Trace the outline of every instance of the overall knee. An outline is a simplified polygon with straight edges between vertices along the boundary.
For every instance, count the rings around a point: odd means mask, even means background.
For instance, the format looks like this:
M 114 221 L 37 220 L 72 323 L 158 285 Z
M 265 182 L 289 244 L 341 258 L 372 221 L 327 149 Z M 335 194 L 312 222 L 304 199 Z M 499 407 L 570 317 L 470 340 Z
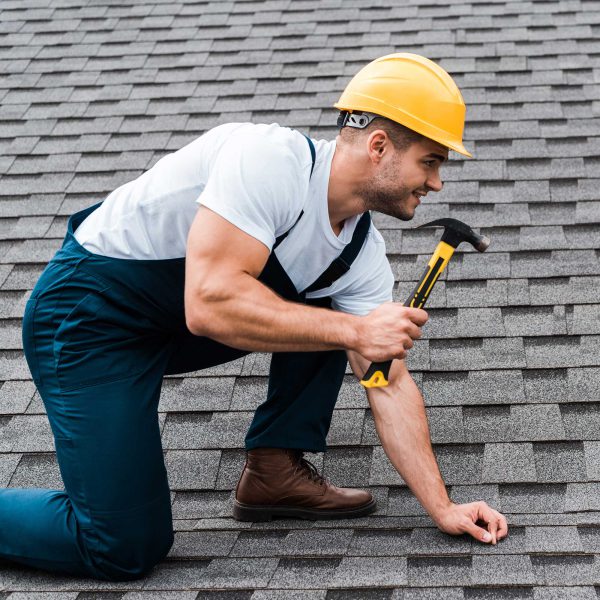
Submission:
M 166 557 L 174 541 L 172 522 L 169 518 L 168 522 L 157 523 L 149 520 L 146 527 L 142 530 L 124 530 L 105 532 L 97 537 L 96 547 L 91 553 L 97 576 L 112 581 L 127 581 L 141 578 L 145 576 L 160 562 Z

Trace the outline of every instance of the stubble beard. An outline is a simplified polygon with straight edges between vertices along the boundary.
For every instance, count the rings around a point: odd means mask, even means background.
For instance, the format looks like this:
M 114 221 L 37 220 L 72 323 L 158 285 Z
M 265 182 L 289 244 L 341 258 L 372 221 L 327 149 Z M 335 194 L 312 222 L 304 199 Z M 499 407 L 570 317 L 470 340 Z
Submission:
M 415 208 L 409 208 L 409 201 L 413 198 L 411 189 L 406 186 L 400 186 L 396 185 L 392 187 L 389 183 L 390 177 L 381 176 L 383 177 L 378 177 L 364 185 L 364 187 L 359 191 L 364 203 L 364 211 L 373 210 L 404 221 L 410 221 L 414 216 Z

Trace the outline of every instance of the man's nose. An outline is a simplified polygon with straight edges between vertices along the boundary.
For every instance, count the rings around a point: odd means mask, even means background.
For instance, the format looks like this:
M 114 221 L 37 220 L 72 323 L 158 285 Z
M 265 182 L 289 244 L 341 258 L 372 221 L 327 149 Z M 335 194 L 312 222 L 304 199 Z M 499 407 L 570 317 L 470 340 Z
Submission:
M 427 180 L 426 184 L 432 191 L 437 192 L 441 191 L 443 187 L 443 183 L 439 175 L 439 171 L 435 171 L 435 173 L 431 174 Z

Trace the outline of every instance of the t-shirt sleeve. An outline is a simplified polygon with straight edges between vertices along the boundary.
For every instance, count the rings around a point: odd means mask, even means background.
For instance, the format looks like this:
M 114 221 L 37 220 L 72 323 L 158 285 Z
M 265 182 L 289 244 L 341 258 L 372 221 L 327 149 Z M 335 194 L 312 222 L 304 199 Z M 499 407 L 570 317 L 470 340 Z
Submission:
M 285 141 L 275 143 L 261 135 L 245 133 L 231 136 L 220 149 L 210 170 L 208 181 L 197 202 L 215 212 L 271 249 L 277 236 L 292 227 L 301 212 L 308 185 L 308 172 L 302 161 Z
M 386 254 L 385 243 L 380 233 L 372 227 L 369 233 L 370 237 L 353 264 L 348 275 L 354 271 L 351 282 L 348 286 L 344 286 L 339 292 L 332 295 L 332 309 L 356 315 L 365 315 L 384 303 L 392 301 L 393 297 L 394 276 Z

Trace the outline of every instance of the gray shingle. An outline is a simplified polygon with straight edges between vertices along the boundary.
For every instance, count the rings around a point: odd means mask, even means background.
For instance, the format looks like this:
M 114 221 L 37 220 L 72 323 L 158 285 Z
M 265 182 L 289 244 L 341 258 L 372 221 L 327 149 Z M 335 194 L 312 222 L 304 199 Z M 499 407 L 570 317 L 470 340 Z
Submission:
M 545 584 L 556 585 L 573 584 L 578 585 L 592 584 L 597 581 L 597 565 L 595 557 L 591 556 L 578 556 L 535 556 L 531 557 L 531 561 L 536 581 Z
M 212 429 L 211 427 L 212 413 L 194 413 L 172 414 L 167 415 L 167 420 L 162 437 L 163 446 L 168 449 L 179 449 L 194 448 L 198 445 L 203 446 L 206 442 L 211 447 L 218 447 L 216 440 L 212 439 L 209 433 Z
M 507 335 L 514 336 L 535 336 L 546 335 L 550 336 L 566 334 L 567 330 L 564 309 L 562 306 L 551 307 L 547 306 L 545 307 L 514 307 L 502 309 L 502 314 Z
M 434 556 L 447 554 L 452 555 L 470 553 L 472 544 L 470 537 L 464 535 L 459 537 L 449 535 L 436 528 L 415 528 L 412 532 L 410 539 L 408 554 L 413 555 L 432 555 Z
M 550 443 L 538 443 L 534 444 L 534 454 L 535 466 L 537 474 L 537 481 L 542 482 L 554 482 L 587 481 L 586 470 L 583 442 L 554 442 Z
M 600 442 L 596 441 L 591 442 L 583 442 L 586 464 L 587 479 L 592 480 L 600 480 Z
M 595 482 L 593 483 L 571 483 L 567 484 L 567 488 L 565 502 L 565 511 L 589 511 L 600 510 L 600 483 Z
M 430 320 L 424 328 L 424 334 L 429 338 L 486 337 L 504 336 L 505 332 L 500 308 L 461 308 L 458 309 L 429 310 Z
M 219 492 L 214 492 L 210 491 L 202 492 L 187 492 L 184 491 L 175 493 L 175 498 L 172 504 L 173 515 L 174 519 L 205 519 L 219 517 L 230 516 L 231 513 L 230 504 L 231 491 Z
M 598 274 L 598 260 L 595 252 L 591 250 L 564 250 L 566 251 L 538 252 L 524 252 L 511 255 L 510 266 L 512 275 L 518 277 L 538 277 L 540 273 L 550 276 L 593 275 Z
M 596 592 L 592 586 L 572 586 L 564 587 L 556 586 L 554 587 L 538 587 L 534 589 L 534 600 L 561 600 L 564 598 L 568 597 L 572 600 L 597 600 Z
M 325 590 L 304 590 L 255 590 L 251 596 L 251 600 L 326 600 L 326 595 L 329 593 Z
M 32 381 L 10 381 L 4 383 L 0 389 L 0 414 L 7 415 L 17 414 L 25 412 L 35 392 L 35 387 Z
M 408 557 L 408 585 L 417 587 L 426 586 L 433 581 L 443 581 L 445 585 L 468 585 L 471 583 L 472 565 L 472 557 Z
M 403 557 L 344 557 L 336 569 L 328 585 L 334 588 L 347 587 L 350 582 L 353 586 L 362 587 L 371 586 L 375 587 L 392 585 L 396 586 L 408 583 L 407 559 Z
M 465 369 L 516 368 L 525 366 L 525 351 L 528 346 L 523 347 L 523 340 L 519 338 L 512 338 L 463 340 L 430 340 L 431 369 L 448 371 Z
M 565 394 L 571 401 L 580 402 L 584 402 L 589 401 L 593 402 L 597 401 L 600 391 L 600 368 L 589 367 L 591 368 L 575 368 L 567 369 L 567 377 Z
M 347 529 L 309 529 L 311 530 L 274 531 L 251 531 L 241 532 L 230 556 L 247 556 L 252 557 L 283 556 L 302 557 L 336 555 L 344 554 L 352 536 L 352 531 Z
M 208 532 L 199 531 L 195 532 L 180 532 L 175 535 L 175 541 L 168 556 L 175 558 L 206 558 L 228 556 L 233 547 L 238 536 L 238 532 L 218 532 L 214 531 Z
M 526 527 L 526 547 L 528 552 L 535 553 L 553 553 L 582 552 L 584 548 L 581 541 L 576 527 Z
M 327 446 L 346 445 L 359 445 L 363 428 L 364 414 L 364 410 L 361 409 L 357 410 L 343 409 L 345 410 L 335 410 L 332 419 L 330 429 L 327 436 Z
M 4 453 L 0 455 L 0 485 L 4 488 L 8 487 L 10 481 L 21 459 L 22 455 L 14 453 Z
M 569 325 L 569 334 L 595 334 L 600 333 L 600 305 L 573 305 L 572 321 Z
M 405 485 L 404 481 L 385 453 L 382 446 L 375 445 L 373 448 L 369 475 L 368 485 Z
M 484 445 L 474 444 L 469 445 L 465 444 L 457 446 L 450 445 L 440 446 L 436 446 L 434 450 L 441 473 L 445 482 L 450 485 L 457 484 L 470 484 L 482 482 L 482 474 L 484 466 Z
M 499 486 L 500 496 L 500 510 L 506 513 L 562 513 L 565 509 L 565 502 L 567 491 L 567 485 L 563 484 L 520 484 L 502 484 Z M 577 497 L 577 490 L 572 490 L 573 502 Z
M 474 555 L 472 561 L 472 568 L 473 572 L 472 583 L 482 585 L 523 585 L 535 583 L 535 577 L 530 558 L 529 556 L 523 555 L 504 556 L 500 555 L 492 556 L 480 556 Z
M 224 588 L 244 588 L 265 587 L 278 567 L 278 559 L 226 558 L 218 558 L 212 560 L 209 565 L 205 568 L 194 586 L 205 589 Z
M 535 304 L 557 304 L 584 303 L 593 302 L 592 295 L 595 288 L 600 282 L 600 278 L 588 276 L 586 277 L 569 277 L 542 279 L 531 279 L 529 282 L 529 289 L 531 302 Z
M 562 416 L 558 404 L 543 404 L 536 406 L 510 406 L 510 429 L 509 438 L 503 441 L 515 440 L 516 441 L 526 441 L 561 440 L 566 438 L 566 433 L 563 425 Z
M 447 280 L 480 279 L 508 277 L 511 275 L 512 264 L 512 260 L 510 255 L 506 253 L 487 253 L 483 254 L 475 253 L 471 253 L 463 254 L 457 253 L 447 267 Z
M 221 452 L 219 451 L 201 450 L 170 450 L 166 452 L 165 460 L 171 489 L 176 490 L 188 490 L 213 489 L 215 485 Z
M 221 459 L 218 465 L 218 475 L 215 487 L 218 489 L 230 490 L 235 487 L 241 475 L 245 463 L 246 457 L 245 449 L 236 449 L 232 450 L 223 450 L 221 454 Z
M 324 474 L 338 486 L 362 486 L 366 485 L 369 479 L 369 469 L 371 462 L 371 456 L 372 452 L 371 448 L 346 448 L 342 449 L 329 449 L 324 456 Z
M 267 378 L 249 377 L 236 377 L 230 406 L 231 410 L 255 410 L 266 399 L 268 382 Z
M 14 452 L 50 452 L 54 450 L 54 440 L 48 420 L 44 415 L 14 415 L 8 426 L 4 429 L 3 434 L 5 441 L 11 441 L 11 450 Z
M 523 340 L 525 349 L 526 360 L 528 368 L 568 367 L 594 365 L 598 363 L 597 355 L 600 337 L 591 335 L 587 336 L 568 336 L 541 338 L 527 338 Z
M 272 579 L 268 582 L 268 587 L 273 588 L 311 589 L 326 588 L 334 575 L 337 568 L 341 562 L 342 558 L 319 558 L 301 559 L 287 558 L 280 560 Z
M 532 370 L 528 369 L 523 372 L 523 381 L 525 389 L 525 394 L 528 402 L 541 402 L 546 403 L 551 399 L 558 397 L 567 398 L 567 369 L 554 369 Z
M 23 454 L 12 476 L 8 485 L 13 488 L 43 488 L 60 490 L 64 490 L 64 486 L 56 459 L 55 454 Z
M 507 406 L 469 406 L 463 408 L 463 415 L 465 434 L 465 440 L 470 443 L 485 442 L 501 442 L 511 440 L 511 407 Z
M 351 542 L 346 552 L 348 556 L 401 556 L 407 554 L 412 547 L 410 530 L 403 530 L 355 529 Z
M 207 376 L 202 378 L 166 379 L 163 383 L 158 411 L 202 411 L 227 410 L 230 404 L 235 380 L 231 377 L 212 378 Z
M 475 405 L 486 404 L 500 404 L 520 402 L 524 402 L 523 376 L 520 370 L 507 370 L 485 371 L 461 371 L 448 373 L 444 372 L 440 373 L 431 372 L 423 374 L 423 392 L 428 406 L 451 404 Z
M 485 447 L 482 482 L 510 483 L 523 482 L 536 482 L 536 475 L 532 443 L 513 443 L 509 444 L 499 443 L 487 443 Z
M 396 589 L 392 598 L 394 600 L 438 600 L 440 592 L 440 587 L 425 588 L 412 588 Z M 465 600 L 464 592 L 462 587 L 444 587 L 443 591 L 445 600 Z
M 597 439 L 600 426 L 600 402 L 582 404 L 576 403 L 559 405 L 568 439 L 577 440 L 587 439 L 592 440 Z
M 389 492 L 388 503 L 388 507 L 387 516 L 410 516 L 414 515 L 419 516 L 425 516 L 427 513 L 410 490 L 405 487 L 391 487 Z
M 460 407 L 447 407 L 443 408 L 432 408 L 428 409 L 427 414 L 430 430 L 431 439 L 433 443 L 453 443 L 467 441 L 463 427 L 463 415 Z

